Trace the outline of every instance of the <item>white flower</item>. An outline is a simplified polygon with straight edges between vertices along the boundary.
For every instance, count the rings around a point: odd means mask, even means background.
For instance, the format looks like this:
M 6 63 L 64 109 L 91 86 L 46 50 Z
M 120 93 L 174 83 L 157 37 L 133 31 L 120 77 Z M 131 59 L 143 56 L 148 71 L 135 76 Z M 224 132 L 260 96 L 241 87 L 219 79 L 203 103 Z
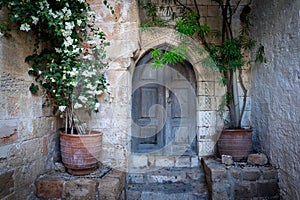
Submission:
M 43 10 L 44 8 L 43 2 L 39 2 L 40 8 L 40 10 Z
M 95 105 L 94 110 L 98 110 L 98 109 L 100 105 L 101 104 L 97 102 Z
M 63 80 L 65 80 L 66 79 L 66 75 L 64 73 L 62 79 Z
M 75 53 L 75 54 L 79 53 L 80 49 L 81 48 L 74 48 L 73 46 L 74 50 L 73 48 L 73 53 Z
M 31 28 L 29 24 L 25 23 L 21 25 L 20 28 L 21 31 L 26 31 L 27 33 L 30 29 L 31 31 Z
M 82 74 L 84 77 L 91 77 L 92 76 L 90 72 L 88 71 L 83 71 Z
M 82 106 L 82 104 L 76 103 L 75 102 L 74 108 L 77 109 L 81 108 Z
M 4 36 L 4 33 L 0 32 L 0 38 Z
M 65 22 L 65 29 L 68 30 L 72 30 L 73 29 L 75 25 L 74 26 L 74 22 Z
M 72 30 L 62 30 L 62 33 L 64 37 L 67 37 L 71 35 L 72 34 Z
M 83 3 L 86 1 L 84 0 L 78 0 L 78 2 Z
M 67 19 L 68 18 L 72 15 L 72 14 L 71 10 L 66 7 L 65 6 L 62 10 L 62 11 Z M 67 5 L 67 4 L 66 3 L 66 5 Z
M 101 90 L 97 90 L 96 92 L 95 90 L 95 95 L 99 95 L 103 94 L 103 91 Z
M 72 45 L 74 40 L 73 40 L 70 36 L 66 38 L 64 42 L 65 47 L 71 46 Z
M 78 19 L 77 18 L 77 22 L 76 20 L 78 26 L 80 26 L 82 24 L 82 20 Z
M 59 106 L 59 111 L 64 112 L 66 108 L 66 106 Z
M 92 56 L 88 54 L 88 55 L 83 56 L 82 58 L 86 60 L 91 60 L 92 58 Z
M 70 84 L 74 87 L 76 87 L 78 83 L 79 82 L 70 82 Z
M 88 99 L 87 98 L 83 96 L 79 96 L 78 98 L 82 103 L 86 103 Z
M 61 49 L 57 48 L 55 48 L 55 50 L 57 53 L 61 53 L 63 51 Z
M 94 90 L 96 89 L 96 86 L 92 86 L 89 82 L 86 87 L 89 89 Z
M 71 77 L 73 77 L 77 75 L 78 73 L 78 72 L 74 67 L 73 70 L 70 72 L 69 73 Z
M 39 19 L 38 17 L 32 16 L 31 17 L 33 21 L 31 22 L 35 25 L 38 23 Z
M 94 40 L 90 40 L 86 42 L 88 43 L 86 44 L 95 45 L 98 43 Z

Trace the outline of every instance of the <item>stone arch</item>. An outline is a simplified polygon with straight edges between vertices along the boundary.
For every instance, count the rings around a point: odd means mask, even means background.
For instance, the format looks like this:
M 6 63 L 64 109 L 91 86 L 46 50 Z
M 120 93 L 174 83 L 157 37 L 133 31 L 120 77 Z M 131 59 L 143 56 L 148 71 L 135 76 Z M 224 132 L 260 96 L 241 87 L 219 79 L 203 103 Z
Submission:
M 190 38 L 186 38 L 182 39 L 175 30 L 167 28 L 152 28 L 149 30 L 142 30 L 140 33 L 140 49 L 139 56 L 136 62 L 152 49 L 161 46 L 176 46 L 184 41 L 188 49 L 187 56 L 187 60 L 193 67 L 196 76 L 197 98 L 196 122 L 197 140 L 197 152 L 198 156 L 202 156 L 213 155 L 215 152 L 215 145 L 218 138 L 220 130 L 223 124 L 218 118 L 218 104 L 225 91 L 219 84 L 217 80 L 216 72 L 209 68 L 202 65 L 202 60 L 208 56 L 203 47 L 200 43 Z M 134 69 L 131 69 L 132 75 Z

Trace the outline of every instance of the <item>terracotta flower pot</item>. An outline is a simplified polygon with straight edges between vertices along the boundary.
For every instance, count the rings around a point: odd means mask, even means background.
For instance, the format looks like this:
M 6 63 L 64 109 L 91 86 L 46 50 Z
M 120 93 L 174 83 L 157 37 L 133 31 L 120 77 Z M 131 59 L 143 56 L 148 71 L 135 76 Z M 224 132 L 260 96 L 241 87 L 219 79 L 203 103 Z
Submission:
M 252 152 L 252 130 L 250 129 L 226 129 L 224 130 L 223 130 L 217 143 L 220 156 L 221 155 L 231 155 L 234 161 L 244 161 L 246 160 L 248 155 Z
M 67 169 L 67 172 L 73 175 L 85 175 L 89 174 L 97 169 L 101 154 L 102 140 L 102 133 L 98 132 L 92 131 L 92 133 L 88 135 L 84 135 L 68 134 L 60 132 L 60 146 L 62 161 L 64 165 Z

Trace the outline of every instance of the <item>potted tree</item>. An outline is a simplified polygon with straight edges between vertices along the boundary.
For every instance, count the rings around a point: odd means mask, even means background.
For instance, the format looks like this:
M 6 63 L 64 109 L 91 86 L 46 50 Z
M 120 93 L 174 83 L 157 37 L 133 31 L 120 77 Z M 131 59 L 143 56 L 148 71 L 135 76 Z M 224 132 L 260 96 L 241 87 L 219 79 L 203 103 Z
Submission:
M 0 0 L 0 8 L 6 8 L 8 13 L 9 20 L 16 23 L 21 31 L 30 32 L 34 34 L 36 38 L 35 48 L 32 55 L 28 56 L 25 61 L 31 65 L 28 73 L 34 77 L 37 84 L 33 82 L 29 88 L 33 95 L 38 93 L 42 87 L 41 93 L 45 98 L 45 102 L 43 106 L 51 106 L 53 109 L 53 114 L 57 114 L 65 119 L 65 128 L 62 129 L 60 134 L 62 161 L 68 169 L 68 172 L 75 175 L 80 175 L 90 173 L 97 165 L 99 161 L 98 157 L 101 150 L 102 133 L 95 134 L 96 132 L 88 129 L 87 124 L 79 119 L 83 112 L 87 112 L 90 116 L 93 112 L 97 112 L 100 105 L 98 97 L 106 91 L 108 85 L 104 75 L 107 64 L 105 60 L 105 35 L 99 28 L 95 27 L 95 16 L 89 5 L 83 0 L 73 1 L 71 4 L 68 0 L 52 1 L 39 0 L 37 1 L 16 1 L 12 0 L 8 1 Z M 7 23 L 3 23 L 0 26 L 1 35 L 7 35 L 8 28 Z M 113 12 L 112 7 L 105 2 L 107 7 Z M 83 172 L 78 170 L 83 167 Z M 71 156 L 68 158 L 63 156 Z
M 159 14 L 162 13 L 170 17 L 166 19 L 176 21 L 175 28 L 180 33 L 200 40 L 209 54 L 208 58 L 202 61 L 204 65 L 211 67 L 219 72 L 221 83 L 226 87 L 226 93 L 220 106 L 220 113 L 225 119 L 225 125 L 218 142 L 220 154 L 232 155 L 235 161 L 239 161 L 245 159 L 252 150 L 252 142 L 251 129 L 242 128 L 242 120 L 245 111 L 247 99 L 247 92 L 242 76 L 243 68 L 251 63 L 251 58 L 250 53 L 255 46 L 255 41 L 250 38 L 248 32 L 250 24 L 248 15 L 251 11 L 250 4 L 244 5 L 240 14 L 240 29 L 239 33 L 234 33 L 233 28 L 233 18 L 239 9 L 241 0 L 238 1 L 233 5 L 230 0 L 211 0 L 217 3 L 221 11 L 222 28 L 220 32 L 211 32 L 209 24 L 202 24 L 200 9 L 198 1 L 193 1 L 188 4 L 178 0 L 164 1 L 164 5 L 159 8 L 151 1 L 144 2 L 140 1 L 141 8 L 145 10 L 149 20 L 141 26 L 143 27 L 154 26 L 172 26 L 172 23 L 163 20 Z M 156 49 L 153 50 L 152 57 L 154 58 L 153 67 L 159 67 L 169 63 L 180 62 L 185 60 L 185 51 L 183 46 L 181 50 L 176 47 L 167 54 L 164 54 Z M 256 56 L 256 61 L 265 62 L 264 51 L 263 46 L 259 46 Z M 214 35 L 221 39 L 219 42 L 211 42 Z M 242 96 L 242 105 L 240 105 L 239 96 Z M 239 94 L 238 85 L 240 86 L 242 94 Z M 174 10 L 174 8 L 179 8 L 179 10 Z

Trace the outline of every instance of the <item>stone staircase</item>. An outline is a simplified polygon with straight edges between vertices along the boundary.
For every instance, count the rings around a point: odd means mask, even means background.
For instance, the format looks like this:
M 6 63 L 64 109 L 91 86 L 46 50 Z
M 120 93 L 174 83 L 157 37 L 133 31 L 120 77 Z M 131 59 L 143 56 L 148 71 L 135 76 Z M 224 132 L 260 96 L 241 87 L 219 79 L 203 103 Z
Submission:
M 176 199 L 185 200 L 204 200 L 209 199 L 209 195 L 205 181 L 205 176 L 203 170 L 199 164 L 198 166 L 188 167 L 166 167 L 155 170 L 151 170 L 145 171 L 141 173 L 127 173 L 127 184 L 126 191 L 128 200 L 178 200 Z

